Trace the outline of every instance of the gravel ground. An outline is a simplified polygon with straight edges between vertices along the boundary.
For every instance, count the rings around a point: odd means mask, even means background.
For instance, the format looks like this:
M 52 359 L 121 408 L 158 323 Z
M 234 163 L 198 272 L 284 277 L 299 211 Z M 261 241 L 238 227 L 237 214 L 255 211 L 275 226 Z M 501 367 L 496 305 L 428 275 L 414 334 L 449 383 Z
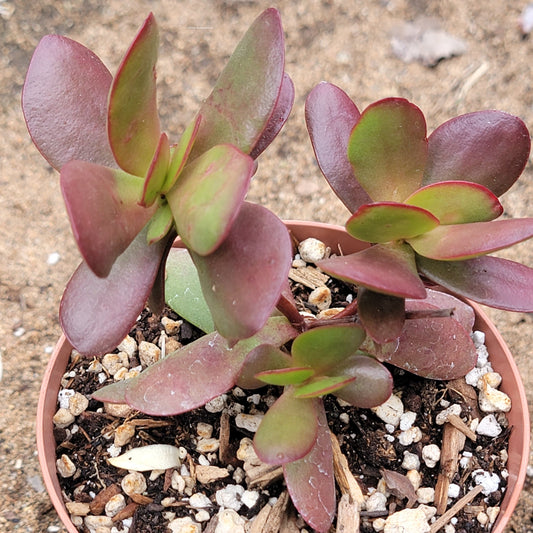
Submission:
M 153 11 L 161 27 L 159 82 L 162 120 L 171 137 L 175 140 L 208 92 L 229 54 L 250 23 L 271 2 L 246 0 L 132 0 L 127 3 L 116 0 L 62 0 L 56 1 L 0 0 L 0 234 L 3 243 L 0 264 L 0 346 L 4 370 L 0 388 L 0 530 L 12 532 L 62 531 L 41 483 L 34 443 L 34 418 L 40 379 L 59 331 L 57 310 L 62 288 L 79 260 L 59 191 L 57 175 L 46 165 L 29 140 L 20 110 L 20 92 L 31 53 L 43 34 L 65 33 L 94 50 L 113 72 L 128 43 L 149 11 Z M 303 121 L 303 103 L 309 90 L 323 78 L 342 87 L 362 109 L 375 100 L 389 96 L 404 96 L 420 106 L 427 118 L 429 131 L 452 116 L 479 109 L 497 108 L 520 116 L 533 129 L 532 54 L 533 40 L 522 37 L 517 21 L 527 1 L 471 0 L 391 0 L 347 2 L 339 0 L 280 0 L 276 5 L 282 13 L 287 39 L 287 69 L 296 84 L 296 104 L 285 130 L 262 159 L 249 198 L 264 203 L 282 217 L 343 223 L 348 213 L 327 188 L 315 164 Z M 393 54 L 390 39 L 397 25 L 425 14 L 439 19 L 443 29 L 465 42 L 466 52 L 430 68 L 416 62 L 407 64 Z M 533 407 L 533 360 L 529 356 L 533 328 L 531 315 L 490 311 L 515 355 Z M 533 215 L 533 167 L 529 164 L 517 187 L 502 199 L 508 215 L 516 216 Z M 508 532 L 533 532 L 533 488 L 530 477 Z M 520 245 L 504 255 L 533 266 L 533 242 Z

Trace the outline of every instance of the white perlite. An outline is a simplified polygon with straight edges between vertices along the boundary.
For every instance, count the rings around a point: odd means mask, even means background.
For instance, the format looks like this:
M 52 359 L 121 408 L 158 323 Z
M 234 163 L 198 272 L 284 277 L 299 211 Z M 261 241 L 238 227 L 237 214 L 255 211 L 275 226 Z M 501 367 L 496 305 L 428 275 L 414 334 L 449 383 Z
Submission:
M 393 394 L 389 398 L 386 402 L 372 409 L 372 410 L 382 421 L 395 427 L 399 425 L 401 417 L 404 412 L 404 408 L 403 404 L 401 400 L 398 396 Z
M 477 470 L 472 473 L 472 477 L 476 485 L 481 485 L 483 488 L 482 493 L 486 496 L 498 490 L 500 483 L 500 479 L 498 475 L 494 473 L 490 473 L 483 470 Z
M 418 508 L 414 509 L 407 509 L 391 514 L 385 521 L 383 532 L 386 533 L 430 533 L 430 527 L 426 515 L 423 509 Z
M 167 526 L 172 533 L 201 533 L 201 525 L 196 522 L 190 517 L 182 517 L 172 520 Z
M 428 468 L 434 468 L 439 461 L 441 452 L 439 447 L 434 444 L 430 444 L 422 447 L 422 458 L 424 462 Z
M 217 525 L 215 529 L 215 533 L 245 533 L 245 528 L 246 520 L 242 517 L 235 511 L 231 509 L 221 509 L 218 514 L 218 521 Z
M 479 423 L 476 429 L 476 433 L 486 436 L 491 437 L 496 437 L 500 435 L 502 431 L 502 429 L 496 418 L 493 414 L 491 414 L 484 417 Z
M 238 512 L 242 505 L 241 498 L 246 489 L 240 485 L 234 485 L 230 484 L 225 487 L 217 491 L 215 497 L 218 505 L 227 509 L 231 509 Z

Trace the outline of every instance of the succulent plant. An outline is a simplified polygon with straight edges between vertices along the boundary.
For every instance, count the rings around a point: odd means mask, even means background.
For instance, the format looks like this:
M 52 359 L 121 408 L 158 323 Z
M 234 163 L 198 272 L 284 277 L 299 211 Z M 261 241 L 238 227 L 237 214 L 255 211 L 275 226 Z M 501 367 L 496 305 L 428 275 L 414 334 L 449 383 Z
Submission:
M 250 390 L 268 384 L 280 386 L 280 397 L 266 414 L 253 440 L 260 459 L 283 466 L 288 491 L 303 518 L 318 531 L 328 531 L 336 512 L 331 440 L 322 396 L 331 393 L 357 407 L 374 407 L 389 398 L 393 378 L 384 362 L 434 379 L 451 379 L 463 375 L 475 365 L 476 352 L 469 335 L 474 319 L 472 308 L 448 293 L 433 290 L 434 285 L 489 305 L 519 311 L 533 311 L 533 269 L 487 254 L 533 236 L 533 219 L 495 220 L 503 212 L 498 197 L 514 183 L 526 164 L 530 147 L 529 133 L 520 119 L 497 111 L 482 111 L 447 121 L 427 139 L 424 116 L 416 106 L 400 98 L 381 100 L 361 113 L 342 90 L 328 83 L 319 84 L 306 99 L 306 120 L 318 162 L 330 185 L 352 213 L 345 227 L 354 238 L 369 244 L 357 254 L 331 256 L 318 264 L 326 273 L 354 285 L 357 298 L 332 319 L 308 319 L 300 313 L 286 280 L 294 253 L 287 227 L 268 209 L 244 200 L 260 154 L 276 136 L 289 116 L 295 91 L 285 70 L 283 32 L 278 11 L 269 8 L 256 19 L 237 47 L 211 93 L 174 146 L 160 126 L 156 102 L 157 25 L 152 14 L 146 19 L 113 77 L 91 50 L 63 36 L 44 36 L 34 53 L 23 88 L 23 110 L 32 139 L 47 161 L 60 172 L 60 183 L 72 227 L 83 261 L 67 285 L 60 307 L 61 326 L 73 347 L 90 356 L 111 352 L 128 333 L 145 303 L 157 315 L 166 303 L 206 334 L 170 354 L 134 378 L 106 386 L 92 395 L 96 400 L 127 404 L 142 412 L 158 416 L 173 415 L 194 409 L 237 385 Z

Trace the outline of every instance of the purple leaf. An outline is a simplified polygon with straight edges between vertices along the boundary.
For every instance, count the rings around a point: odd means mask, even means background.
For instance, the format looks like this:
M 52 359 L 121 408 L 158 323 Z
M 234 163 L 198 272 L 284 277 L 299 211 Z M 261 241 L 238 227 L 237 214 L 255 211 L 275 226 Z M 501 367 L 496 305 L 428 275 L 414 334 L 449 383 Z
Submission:
M 278 99 L 272 114 L 262 134 L 251 151 L 250 156 L 255 160 L 271 143 L 278 134 L 288 118 L 290 114 L 294 100 L 295 92 L 294 85 L 290 77 L 285 73 L 283 79 Z
M 172 211 L 178 232 L 184 243 L 198 255 L 207 255 L 213 253 L 226 238 L 244 200 L 254 168 L 254 162 L 250 157 L 231 145 L 217 145 L 198 157 L 184 168 L 176 184 L 169 192 L 166 197 Z
M 374 201 L 391 201 L 400 202 L 420 187 L 427 158 L 426 124 L 424 116 L 418 107 L 404 99 L 396 98 L 388 98 L 374 103 L 365 109 L 350 136 L 348 147 L 348 158 L 354 170 L 355 175 L 360 184 Z
M 336 256 L 319 262 L 317 266 L 330 275 L 348 282 L 359 284 L 375 291 L 404 298 L 425 298 L 426 292 L 423 283 L 418 275 L 412 251 L 407 245 L 397 244 L 392 245 L 388 244 L 382 245 L 378 244 L 356 253 L 345 256 Z
M 279 465 L 291 462 L 302 458 L 311 450 L 317 437 L 318 426 L 317 409 L 320 403 L 319 399 L 299 399 L 294 397 L 292 388 L 288 388 L 269 409 L 265 415 L 254 437 L 254 448 L 261 461 L 274 465 Z
M 396 496 L 401 499 L 406 498 L 408 499 L 407 507 L 411 507 L 417 502 L 417 495 L 414 486 L 408 477 L 395 471 L 385 469 L 381 469 L 381 473 L 389 490 Z
M 492 192 L 483 186 L 472 182 L 456 181 L 445 181 L 422 187 L 405 200 L 406 204 L 417 206 L 430 212 L 444 225 L 488 221 L 495 219 L 502 214 L 503 208 L 498 199 Z
M 533 218 L 523 218 L 521 219 L 510 219 L 454 225 L 440 226 L 427 233 L 408 240 L 413 249 L 420 255 L 431 259 L 442 260 L 463 260 L 490 253 L 510 246 L 533 237 Z
M 288 232 L 284 224 L 273 214 L 265 208 L 256 204 L 244 203 L 227 237 L 214 253 L 204 257 L 192 252 L 191 255 L 197 267 L 204 296 L 210 308 L 215 325 L 221 334 L 232 341 L 250 336 L 261 329 L 277 304 L 282 289 L 286 281 L 291 262 L 292 248 Z
M 144 189 L 139 204 L 145 207 L 149 207 L 160 197 L 170 161 L 170 147 L 167 135 L 162 133 L 152 162 L 149 168 L 144 184 Z
M 244 152 L 250 154 L 258 144 L 264 145 L 270 133 L 264 133 L 271 127 L 270 120 L 282 109 L 277 107 L 278 103 L 285 102 L 287 93 L 281 92 L 284 85 L 284 91 L 288 90 L 284 82 L 284 64 L 285 60 L 284 37 L 279 13 L 274 7 L 264 11 L 253 23 L 237 46 L 220 76 L 211 94 L 203 104 L 199 113 L 202 119 L 197 138 L 190 157 L 194 158 L 216 145 L 227 143 L 234 145 Z
M 433 229 L 439 225 L 439 220 L 426 209 L 401 203 L 387 202 L 377 202 L 361 206 L 356 213 L 352 215 L 346 224 L 346 228 L 349 234 L 362 241 L 373 243 L 384 243 L 413 237 L 424 233 Z
M 383 361 L 425 378 L 444 380 L 456 379 L 463 376 L 474 367 L 477 359 L 477 354 L 469 333 L 454 318 L 421 318 L 406 320 L 396 351 L 385 356 Z M 421 301 L 410 301 L 406 311 L 436 309 L 435 307 Z
M 334 395 L 349 403 L 354 406 L 362 408 L 370 408 L 381 404 L 387 400 L 392 392 L 392 388 L 393 382 L 392 377 L 388 369 L 373 357 L 366 355 L 352 355 L 333 370 L 338 373 L 355 378 L 353 382 L 335 392 Z
M 27 126 L 33 141 L 46 160 L 58 170 L 68 161 L 78 159 L 109 166 L 116 166 L 108 141 L 106 123 L 108 94 L 112 79 L 110 72 L 95 54 L 81 44 L 62 36 L 49 35 L 42 38 L 33 55 L 25 80 L 22 97 L 22 106 Z
M 291 357 L 277 347 L 270 344 L 263 344 L 250 351 L 247 356 L 237 380 L 237 385 L 242 388 L 247 389 L 254 389 L 264 387 L 264 382 L 258 380 L 255 376 L 262 371 L 286 368 L 290 367 L 292 363 Z M 297 335 L 296 329 L 293 336 Z
M 153 245 L 148 245 L 146 241 L 146 231 L 142 231 L 134 240 L 123 254 L 118 257 L 107 278 L 99 278 L 90 270 L 86 263 L 81 263 L 69 281 L 63 295 L 60 308 L 60 319 L 62 328 L 68 340 L 80 353 L 91 356 L 103 354 L 114 349 L 126 336 L 145 305 L 166 250 L 167 243 L 163 240 Z
M 283 465 L 284 475 L 289 494 L 296 508 L 303 518 L 312 528 L 320 533 L 326 533 L 331 526 L 336 509 L 335 486 L 333 463 L 333 454 L 329 429 L 323 403 L 319 402 L 317 406 L 318 426 L 317 437 L 313 447 L 309 453 L 302 459 Z
M 367 333 L 378 343 L 384 343 L 392 341 L 400 336 L 405 320 L 405 303 L 404 298 L 378 293 L 360 286 L 357 297 L 358 309 L 359 318 Z
M 496 257 L 484 256 L 478 258 L 462 261 L 437 261 L 417 256 L 417 262 L 420 270 L 425 276 L 454 293 L 491 307 L 518 312 L 533 312 L 533 269 L 519 263 Z
M 143 189 L 143 180 L 117 169 L 112 169 L 84 161 L 69 161 L 62 167 L 60 177 L 61 188 L 70 220 L 73 233 L 81 253 L 87 264 L 97 276 L 106 277 L 117 257 L 127 248 L 155 212 L 156 206 L 148 209 L 137 204 Z
M 334 85 L 323 82 L 316 86 L 307 97 L 305 109 L 305 117 L 316 158 L 320 168 L 333 190 L 351 212 L 355 212 L 361 205 L 370 203 L 371 199 L 356 179 L 347 155 L 347 148 L 350 135 L 360 116 L 358 109 L 344 91 Z
M 108 116 L 108 125 L 109 141 L 116 160 L 122 169 L 132 174 L 144 177 L 149 169 L 161 136 L 156 97 L 156 82 L 155 67 L 157 59 L 159 41 L 158 28 L 154 17 L 151 13 L 141 27 L 120 65 L 112 85 L 109 97 Z
M 428 138 L 428 160 L 424 175 L 423 185 L 448 180 L 464 180 L 481 184 L 493 192 L 496 196 L 500 196 L 511 187 L 521 174 L 527 162 L 530 149 L 530 137 L 527 127 L 519 118 L 500 111 L 487 110 L 466 114 L 449 120 L 436 129 Z

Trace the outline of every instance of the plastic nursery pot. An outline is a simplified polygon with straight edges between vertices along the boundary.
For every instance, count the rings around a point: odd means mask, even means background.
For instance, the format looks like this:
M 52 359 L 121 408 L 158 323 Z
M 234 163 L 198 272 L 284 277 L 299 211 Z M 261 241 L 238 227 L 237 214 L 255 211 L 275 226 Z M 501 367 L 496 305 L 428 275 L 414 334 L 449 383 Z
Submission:
M 501 511 L 492 529 L 492 533 L 503 533 L 505 527 L 516 506 L 525 478 L 529 452 L 530 421 L 524 387 L 518 370 L 510 352 L 498 331 L 478 305 L 469 301 L 476 314 L 476 329 L 483 331 L 486 336 L 486 343 L 494 370 L 501 374 L 503 378 L 501 389 L 509 395 L 512 401 L 512 409 L 507 415 L 510 424 L 513 428 L 509 441 L 508 454 L 508 473 L 507 488 L 501 506 Z M 69 533 L 78 533 L 78 529 L 74 526 L 66 509 L 62 496 L 56 469 L 56 444 L 54 439 L 52 418 L 57 409 L 57 397 L 60 387 L 61 380 L 68 364 L 72 347 L 65 337 L 61 336 L 55 348 L 45 372 L 39 397 L 36 428 L 38 456 L 45 485 L 59 517 Z M 325 224 L 293 221 L 287 221 L 286 225 L 298 241 L 312 236 L 323 241 L 335 252 L 350 253 L 368 246 L 349 236 L 342 227 Z

